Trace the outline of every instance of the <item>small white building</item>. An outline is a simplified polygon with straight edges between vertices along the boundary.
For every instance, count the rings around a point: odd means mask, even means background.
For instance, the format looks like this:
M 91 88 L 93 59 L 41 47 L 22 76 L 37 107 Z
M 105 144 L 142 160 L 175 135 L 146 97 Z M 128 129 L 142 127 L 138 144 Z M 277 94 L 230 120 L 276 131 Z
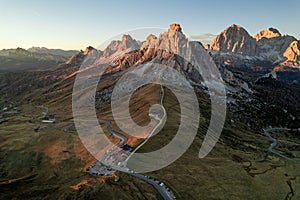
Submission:
M 43 123 L 54 123 L 56 121 L 50 120 L 42 120 Z
M 56 122 L 56 119 L 54 115 L 53 115 L 51 116 L 50 116 L 48 120 L 42 120 L 43 123 L 52 123 Z

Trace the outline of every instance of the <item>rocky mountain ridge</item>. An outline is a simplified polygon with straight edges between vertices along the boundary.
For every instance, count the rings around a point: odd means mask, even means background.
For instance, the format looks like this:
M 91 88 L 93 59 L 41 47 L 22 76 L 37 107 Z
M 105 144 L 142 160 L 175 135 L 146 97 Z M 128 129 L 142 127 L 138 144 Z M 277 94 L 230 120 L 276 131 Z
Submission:
M 186 56 L 191 56 L 191 52 L 187 50 L 196 45 L 195 50 L 200 51 L 199 55 L 205 53 L 203 49 L 210 54 L 222 73 L 224 80 L 228 82 L 244 89 L 250 91 L 248 83 L 254 82 L 261 77 L 264 77 L 273 71 L 277 73 L 288 71 L 292 76 L 281 75 L 275 78 L 285 78 L 293 77 L 290 81 L 294 81 L 298 78 L 299 48 L 298 42 L 293 36 L 282 36 L 279 31 L 273 28 L 260 32 L 254 37 L 250 36 L 244 28 L 236 25 L 232 25 L 220 34 L 212 41 L 211 46 L 207 46 L 197 41 L 189 41 L 187 37 L 183 34 L 180 24 L 171 24 L 168 31 L 160 34 L 157 36 L 151 34 L 142 42 L 136 41 L 129 35 L 124 35 L 120 41 L 116 40 L 111 42 L 103 51 L 89 47 L 84 51 L 82 51 L 70 58 L 67 62 L 68 65 L 80 65 L 86 55 L 91 54 L 95 56 L 107 58 L 122 52 L 128 52 L 125 55 L 112 60 L 114 64 L 109 67 L 106 73 L 113 73 L 150 60 L 160 62 L 164 62 L 176 69 L 183 72 L 191 79 L 197 82 L 201 78 L 198 73 L 194 70 L 192 65 L 183 62 L 176 54 L 190 54 Z
M 236 62 L 241 64 L 243 59 L 247 59 L 250 57 L 258 61 L 258 62 L 262 61 L 271 63 L 274 65 L 286 66 L 291 67 L 300 67 L 300 55 L 299 51 L 300 47 L 299 42 L 295 37 L 287 35 L 282 35 L 277 29 L 271 28 L 261 31 L 253 37 L 243 28 L 240 26 L 233 24 L 218 35 L 212 41 L 208 50 L 214 52 L 218 52 L 230 54 L 240 54 L 240 62 Z
M 287 35 L 282 35 L 276 28 L 270 28 L 259 32 L 253 38 L 243 27 L 233 24 L 218 35 L 213 39 L 210 45 L 202 44 L 203 48 L 210 52 L 214 59 L 219 64 L 235 67 L 239 67 L 243 66 L 248 67 L 261 67 L 269 71 L 276 67 L 276 69 L 290 67 L 300 68 L 300 43 L 295 37 Z M 160 48 L 160 45 L 168 47 L 172 52 L 176 52 L 178 48 L 172 44 L 180 43 L 179 46 L 187 42 L 187 38 L 185 36 L 181 36 L 175 40 L 171 41 L 167 39 L 173 36 L 163 33 L 158 36 L 150 34 L 145 41 L 141 42 L 135 40 L 129 35 L 123 35 L 122 40 L 113 40 L 103 51 L 97 50 L 99 54 L 107 57 L 115 53 L 126 50 L 130 52 L 132 49 L 139 50 L 145 49 L 149 47 L 154 48 Z M 179 24 L 171 24 L 168 32 L 172 31 L 176 33 L 182 33 L 182 29 Z M 77 57 L 72 57 L 79 59 L 84 54 L 80 53 Z M 163 43 L 161 44 L 157 41 L 163 41 Z M 67 63 L 71 63 L 71 58 Z

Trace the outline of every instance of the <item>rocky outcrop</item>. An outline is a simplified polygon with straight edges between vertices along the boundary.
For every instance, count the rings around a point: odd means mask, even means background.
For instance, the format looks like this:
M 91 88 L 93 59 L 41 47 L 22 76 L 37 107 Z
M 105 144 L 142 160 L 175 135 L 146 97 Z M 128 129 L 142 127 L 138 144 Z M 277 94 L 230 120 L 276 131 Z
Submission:
M 261 39 L 257 41 L 257 47 L 258 45 L 256 56 L 260 58 L 262 60 L 267 60 L 274 64 L 279 64 L 284 61 L 286 60 L 286 59 L 283 54 L 290 45 L 292 42 L 296 40 L 294 37 L 290 36 L 277 36 L 279 37 L 265 38 L 261 38 Z
M 299 41 L 293 41 L 288 47 L 283 54 L 284 57 L 287 58 L 288 61 L 296 62 L 299 61 L 300 57 L 300 45 Z
M 95 51 L 98 51 L 96 49 L 91 46 L 88 46 L 83 53 L 85 55 L 87 55 Z
M 104 56 L 108 56 L 113 54 L 118 51 L 119 46 L 121 43 L 121 41 L 116 41 L 117 40 L 110 42 L 110 43 L 104 50 Z
M 256 53 L 256 42 L 254 38 L 250 36 L 248 32 L 243 28 L 237 25 L 233 24 L 228 28 L 218 35 L 216 37 L 211 43 L 211 50 L 225 52 L 237 53 L 245 55 L 254 56 Z
M 123 51 L 127 49 L 139 49 L 140 47 L 140 46 L 139 42 L 133 39 L 132 38 L 130 35 L 123 35 L 122 38 L 121 45 L 120 45 L 118 50 L 121 51 Z
M 97 57 L 103 55 L 103 52 L 92 47 L 93 46 L 88 46 L 85 50 L 85 51 L 82 50 L 68 59 L 68 61 L 64 64 L 75 66 L 81 65 L 81 64 L 86 56 L 89 55 L 93 55 L 91 56 Z
M 182 30 L 179 24 L 173 23 L 175 24 L 170 24 L 169 30 L 173 31 L 177 31 L 181 32 Z
M 104 51 L 103 55 L 107 57 L 108 56 L 124 51 L 128 51 L 128 52 L 132 50 L 139 49 L 140 47 L 140 43 L 132 38 L 130 35 L 123 35 L 121 41 L 115 40 L 110 43 L 104 50 Z
M 254 38 L 257 40 L 255 41 L 258 41 L 263 38 L 268 38 L 281 37 L 281 33 L 276 29 L 272 28 L 268 28 L 270 29 L 260 31 L 260 32 L 256 34 Z
M 209 50 L 210 48 L 210 44 L 202 43 L 201 43 L 204 49 Z
M 141 49 L 145 49 L 149 47 L 151 47 L 149 46 L 153 44 L 156 43 L 157 39 L 157 37 L 155 35 L 151 34 L 150 34 L 143 43 L 141 47 Z
M 182 30 L 179 24 L 171 24 L 167 32 L 161 33 L 157 39 L 154 35 L 149 35 L 146 40 L 142 45 L 141 49 L 158 49 L 168 51 L 173 53 L 176 54 L 181 50 L 185 49 L 186 48 L 188 44 L 188 40 L 186 36 L 182 33 Z

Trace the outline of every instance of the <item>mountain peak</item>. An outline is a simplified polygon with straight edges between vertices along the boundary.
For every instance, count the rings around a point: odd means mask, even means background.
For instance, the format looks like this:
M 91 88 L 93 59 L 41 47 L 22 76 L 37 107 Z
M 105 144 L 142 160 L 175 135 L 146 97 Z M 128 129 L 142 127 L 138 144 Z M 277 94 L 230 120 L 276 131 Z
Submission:
M 167 32 L 162 33 L 157 37 L 151 34 L 147 37 L 146 41 L 143 44 L 141 48 L 145 49 L 146 48 L 152 48 L 163 49 L 170 52 L 177 53 L 180 49 L 184 49 L 187 46 L 188 40 L 184 34 L 182 33 L 182 29 L 179 24 L 170 24 L 169 28 Z
M 223 31 L 225 32 L 229 32 L 232 31 L 237 32 L 241 32 L 243 34 L 248 34 L 247 30 L 244 28 L 238 25 L 234 24 L 231 25 Z
M 171 24 L 170 23 L 169 30 L 170 31 L 177 31 L 182 32 L 182 29 L 179 24 L 175 23 Z
M 124 34 L 122 37 L 122 42 L 131 41 L 133 41 L 132 37 L 128 34 Z
M 121 41 L 117 40 L 113 40 L 104 50 L 104 56 L 109 56 L 117 52 L 128 51 L 138 49 L 140 48 L 140 46 L 139 42 L 134 39 L 129 35 L 128 34 L 124 34 L 122 37 Z
M 124 34 L 122 37 L 121 45 L 119 46 L 119 50 L 123 51 L 124 50 L 131 48 L 132 49 L 138 49 L 139 47 L 139 46 L 138 42 L 129 35 L 128 34 Z
M 257 34 L 256 34 L 254 38 L 257 40 L 255 41 L 257 41 L 263 38 L 270 38 L 277 37 L 281 37 L 281 33 L 276 29 L 271 27 L 266 30 L 263 30 L 261 31 Z
M 146 40 L 158 39 L 157 38 L 155 35 L 151 34 L 148 36 L 147 36 Z
M 86 55 L 90 53 L 91 51 L 96 50 L 96 49 L 91 46 L 90 46 L 86 47 L 86 48 L 84 52 L 84 55 Z
M 81 50 L 76 54 L 75 54 L 68 59 L 68 61 L 66 61 L 66 64 L 75 65 L 80 65 L 83 61 L 84 59 L 87 55 L 96 56 L 100 54 L 103 54 L 101 53 L 103 52 L 99 51 L 93 47 L 91 46 L 87 46 L 89 47 L 86 47 L 85 51 Z
M 281 35 L 279 31 L 280 30 L 278 30 L 274 28 L 271 27 L 267 30 L 274 32 L 272 33 L 276 33 L 280 35 Z
M 232 24 L 228 27 L 231 28 L 239 28 L 241 26 L 234 24 Z
M 211 43 L 211 49 L 213 50 L 227 52 L 238 53 L 242 54 L 253 55 L 255 54 L 256 44 L 255 39 L 251 36 L 249 34 L 244 28 L 235 24 L 233 24 L 227 28 L 222 32 L 218 35 L 216 37 Z

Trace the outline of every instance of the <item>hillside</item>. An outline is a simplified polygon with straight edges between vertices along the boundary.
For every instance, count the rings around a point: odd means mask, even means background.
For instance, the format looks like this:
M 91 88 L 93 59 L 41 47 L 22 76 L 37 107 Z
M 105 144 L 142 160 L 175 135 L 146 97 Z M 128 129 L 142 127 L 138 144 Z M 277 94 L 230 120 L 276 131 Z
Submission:
M 20 48 L 15 49 L 4 49 L 0 51 L 0 73 L 7 72 L 29 71 L 40 70 L 45 70 L 63 63 L 73 54 L 77 53 L 77 51 L 69 51 L 41 48 L 31 48 L 27 50 Z
M 131 94 L 128 108 L 130 116 L 136 124 L 147 126 L 151 120 L 148 109 L 161 101 L 166 111 L 167 119 L 165 125 L 159 133 L 150 138 L 148 142 L 138 150 L 139 153 L 156 151 L 170 143 L 183 123 L 182 118 L 187 118 L 191 128 L 195 125 L 189 114 L 183 112 L 187 108 L 197 110 L 193 104 L 180 104 L 180 99 L 188 96 L 190 91 L 194 92 L 200 111 L 200 118 L 195 138 L 188 150 L 176 161 L 162 169 L 143 174 L 163 182 L 173 191 L 178 199 L 287 199 L 300 197 L 299 165 L 268 152 L 271 141 L 263 135 L 263 127 L 287 127 L 294 131 L 275 131 L 272 135 L 278 139 L 279 143 L 276 149 L 288 157 L 300 160 L 300 141 L 299 137 L 300 117 L 300 93 L 297 43 L 291 36 L 283 36 L 272 28 L 265 32 L 261 32 L 254 38 L 243 28 L 236 25 L 231 26 L 215 38 L 209 48 L 197 41 L 189 41 L 179 24 L 171 24 L 168 30 L 156 36 L 151 34 L 141 43 L 128 35 L 112 42 L 102 51 L 90 46 L 68 58 L 43 51 L 39 56 L 45 56 L 45 62 L 58 62 L 50 69 L 0 74 L 0 187 L 3 192 L 2 199 L 33 199 L 37 196 L 43 199 L 161 199 L 156 189 L 141 180 L 118 171 L 111 177 L 101 175 L 93 176 L 86 171 L 97 159 L 88 151 L 97 141 L 96 137 L 84 143 L 75 127 L 72 100 L 73 92 L 80 93 L 77 97 L 85 102 L 78 107 L 88 108 L 95 107 L 97 119 L 109 140 L 114 144 L 118 142 L 102 122 L 111 121 L 111 128 L 128 138 L 128 142 L 134 149 L 145 139 L 131 136 L 116 121 L 124 116 L 114 118 L 111 104 L 113 93 L 119 81 L 123 81 L 117 99 L 120 104 Z M 199 150 L 207 135 L 211 120 L 214 116 L 212 109 L 216 101 L 220 107 L 215 108 L 217 119 L 225 118 L 224 125 L 220 138 L 211 152 L 205 158 L 199 159 Z M 21 59 L 19 65 L 42 69 L 31 63 L 36 61 L 37 50 L 16 49 L 1 52 L 5 59 L 14 56 Z M 57 123 L 42 123 L 41 119 L 48 119 L 52 115 L 56 115 Z M 264 49 L 272 48 L 267 45 L 274 45 L 274 56 L 265 55 Z M 168 85 L 160 88 L 159 81 L 170 81 Z M 220 88 L 220 83 L 224 83 L 225 99 Z M 82 123 L 88 123 L 90 113 L 86 112 L 86 117 Z M 74 83 L 79 76 L 79 87 L 74 89 Z M 176 93 L 176 89 L 181 87 L 185 90 L 181 93 Z M 134 132 L 133 124 L 124 124 Z M 191 129 L 185 129 L 185 134 L 189 134 Z M 139 84 L 144 82 L 148 83 L 136 88 Z M 139 134 L 149 134 L 149 130 Z M 176 148 L 181 148 L 180 140 Z M 116 182 L 115 175 L 121 178 Z M 221 120 L 216 126 L 223 125 Z M 159 64 L 159 69 L 155 68 L 155 64 Z M 177 86 L 175 90 L 168 86 Z M 279 61 L 274 63 L 275 56 Z M 148 67 L 140 69 L 144 64 Z M 179 74 L 174 75 L 172 69 Z M 226 111 L 221 109 L 226 105 Z M 148 84 L 149 79 L 154 82 Z M 95 88 L 95 95 L 91 93 Z

